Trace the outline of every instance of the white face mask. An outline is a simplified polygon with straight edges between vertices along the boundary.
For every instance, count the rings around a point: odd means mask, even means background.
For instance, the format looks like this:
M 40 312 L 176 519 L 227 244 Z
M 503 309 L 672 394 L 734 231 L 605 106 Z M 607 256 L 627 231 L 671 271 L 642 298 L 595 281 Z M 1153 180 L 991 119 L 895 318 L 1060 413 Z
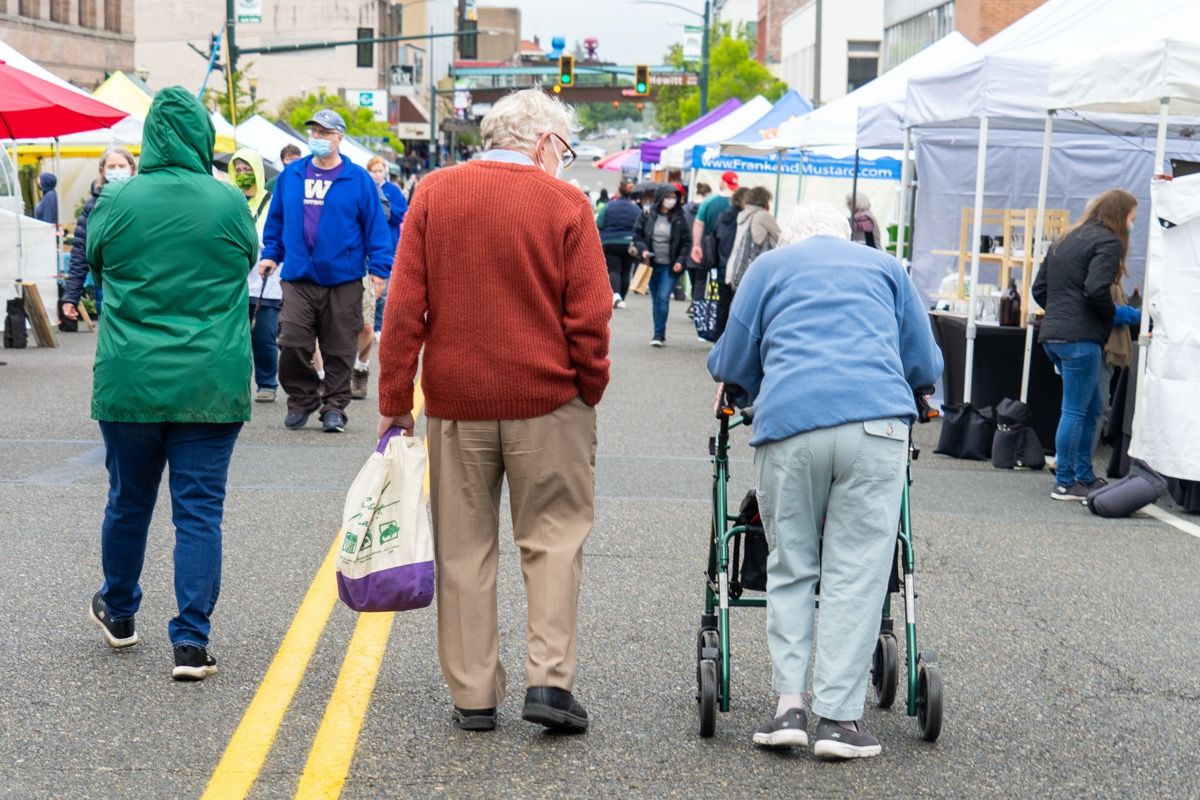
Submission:
M 118 183 L 127 180 L 132 177 L 131 169 L 118 167 L 105 170 L 105 176 L 106 182 L 113 183 Z

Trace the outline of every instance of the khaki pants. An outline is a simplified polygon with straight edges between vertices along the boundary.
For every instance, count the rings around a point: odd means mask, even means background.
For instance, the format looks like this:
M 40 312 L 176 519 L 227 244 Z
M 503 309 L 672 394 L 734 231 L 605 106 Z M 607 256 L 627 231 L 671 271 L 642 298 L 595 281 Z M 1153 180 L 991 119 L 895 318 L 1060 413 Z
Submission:
M 499 549 L 498 532 L 502 483 L 507 476 L 515 543 L 519 547 L 528 603 L 526 685 L 573 689 L 577 638 L 577 604 L 582 568 L 582 548 L 593 526 L 596 437 L 596 411 L 578 398 L 547 415 L 535 419 L 461 422 L 430 418 L 428 427 L 432 514 L 437 574 L 438 655 L 455 705 L 468 710 L 498 706 L 506 691 L 505 671 L 500 663 L 496 585 Z

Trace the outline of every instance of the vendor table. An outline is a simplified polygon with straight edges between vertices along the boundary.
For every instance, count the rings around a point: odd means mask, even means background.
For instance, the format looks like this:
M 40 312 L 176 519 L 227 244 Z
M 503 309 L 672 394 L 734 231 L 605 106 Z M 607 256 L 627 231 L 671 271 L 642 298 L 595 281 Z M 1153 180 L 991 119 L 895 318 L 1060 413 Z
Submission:
M 1019 399 L 1025 340 L 1025 328 L 978 323 L 976 327 L 975 362 L 972 385 L 972 404 L 978 408 L 994 406 L 1004 398 Z M 1044 449 L 1053 453 L 1055 434 L 1060 414 L 1062 394 L 1061 380 L 1036 339 L 1032 355 L 1028 401 L 1033 427 Z M 942 350 L 945 364 L 942 378 L 945 401 L 948 405 L 962 403 L 966 352 L 966 336 L 967 320 L 965 316 L 936 311 L 929 314 L 935 337 Z

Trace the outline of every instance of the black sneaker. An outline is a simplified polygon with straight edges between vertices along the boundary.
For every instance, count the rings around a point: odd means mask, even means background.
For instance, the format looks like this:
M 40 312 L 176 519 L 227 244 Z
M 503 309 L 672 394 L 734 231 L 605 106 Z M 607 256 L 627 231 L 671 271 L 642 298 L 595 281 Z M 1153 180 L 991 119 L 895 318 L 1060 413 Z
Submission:
M 766 747 L 804 747 L 808 745 L 807 721 L 806 712 L 799 708 L 793 708 L 786 711 L 783 715 L 775 717 L 762 724 L 755 732 L 753 736 L 754 744 Z
M 172 673 L 172 678 L 177 681 L 200 681 L 217 673 L 216 659 L 206 652 L 206 648 L 189 645 L 176 645 L 174 649 L 175 666 Z
M 455 705 L 452 716 L 453 721 L 457 728 L 465 731 L 480 732 L 493 731 L 496 727 L 496 708 L 476 709 L 461 709 Z
M 1079 481 L 1077 485 L 1082 486 L 1086 492 L 1090 493 L 1109 484 L 1105 479 L 1098 477 L 1094 477 L 1092 481 L 1088 482 Z
M 335 410 L 326 411 L 322 418 L 324 433 L 341 433 L 345 431 L 346 419 L 342 412 Z
M 827 759 L 843 759 L 873 757 L 879 755 L 882 750 L 879 740 L 858 722 L 854 722 L 855 728 L 850 730 L 837 721 L 819 718 L 813 752 L 815 756 Z
M 1055 485 L 1051 493 L 1051 498 L 1056 500 L 1080 502 L 1085 501 L 1088 494 L 1088 489 L 1082 484 L 1075 482 L 1069 486 Z
M 532 687 L 527 690 L 522 716 L 527 721 L 534 722 L 554 731 L 564 733 L 580 733 L 587 730 L 589 723 L 587 712 L 579 702 L 574 699 L 571 692 L 553 687 Z
M 307 424 L 310 417 L 318 408 L 313 408 L 308 411 L 302 412 L 289 412 L 285 417 L 284 424 L 287 429 L 292 430 L 298 430 L 304 428 Z
M 106 642 L 111 648 L 118 649 L 129 647 L 138 643 L 138 637 L 133 616 L 126 620 L 114 621 L 110 616 L 99 591 L 92 599 L 89 611 L 89 618 L 99 627 Z

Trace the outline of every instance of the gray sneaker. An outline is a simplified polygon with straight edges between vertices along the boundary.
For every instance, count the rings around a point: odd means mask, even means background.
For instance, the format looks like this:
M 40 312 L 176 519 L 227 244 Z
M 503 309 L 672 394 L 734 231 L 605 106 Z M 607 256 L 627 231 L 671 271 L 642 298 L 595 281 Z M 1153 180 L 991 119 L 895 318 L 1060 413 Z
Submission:
M 871 757 L 879 755 L 882 749 L 878 739 L 862 726 L 861 722 L 855 722 L 853 730 L 846 728 L 839 722 L 819 717 L 813 751 L 815 756 L 827 759 L 845 759 Z
M 798 707 L 787 710 L 782 716 L 775 717 L 762 724 L 755 732 L 753 736 L 754 744 L 766 747 L 804 747 L 808 745 L 807 721 L 806 712 Z
M 1056 484 L 1053 489 L 1050 495 L 1052 499 L 1063 501 L 1085 502 L 1089 491 L 1086 485 L 1076 482 L 1068 486 Z

